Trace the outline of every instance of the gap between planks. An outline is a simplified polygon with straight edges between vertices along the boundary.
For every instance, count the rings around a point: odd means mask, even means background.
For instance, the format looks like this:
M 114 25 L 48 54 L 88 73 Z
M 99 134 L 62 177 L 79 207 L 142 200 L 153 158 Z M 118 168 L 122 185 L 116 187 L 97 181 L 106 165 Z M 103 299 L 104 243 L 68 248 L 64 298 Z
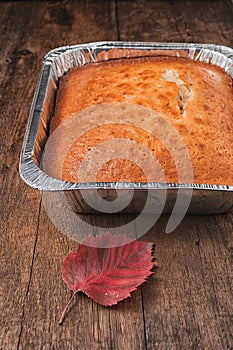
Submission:
M 20 343 L 23 330 L 23 326 L 25 317 L 25 304 L 26 304 L 29 291 L 32 278 L 34 262 L 35 254 L 38 238 L 38 233 L 40 221 L 40 216 L 42 204 L 42 198 L 40 198 L 38 211 L 37 224 L 36 228 L 34 244 L 32 253 L 32 257 L 31 262 L 28 282 L 25 294 L 24 299 L 22 306 L 22 311 L 21 315 L 20 328 L 16 350 L 20 350 Z

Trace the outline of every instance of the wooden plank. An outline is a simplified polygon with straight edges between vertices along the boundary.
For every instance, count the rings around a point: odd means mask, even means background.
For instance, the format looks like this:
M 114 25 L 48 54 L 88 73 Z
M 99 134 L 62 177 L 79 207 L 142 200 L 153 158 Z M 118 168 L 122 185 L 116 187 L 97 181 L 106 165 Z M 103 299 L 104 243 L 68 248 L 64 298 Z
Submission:
M 72 349 L 77 348 L 82 349 L 125 348 L 131 342 L 133 348 L 144 347 L 144 329 L 142 311 L 140 293 L 135 294 L 131 299 L 127 300 L 112 312 L 109 308 L 100 307 L 82 294 L 78 296 L 78 300 L 67 317 L 62 327 L 57 324 L 62 310 L 69 298 L 70 293 L 61 278 L 61 270 L 63 261 L 69 250 L 75 250 L 76 244 L 64 236 L 52 225 L 40 204 L 40 198 L 39 193 L 24 185 L 19 178 L 17 171 L 18 159 L 11 180 L 4 175 L 4 189 L 6 198 L 12 200 L 8 202 L 8 211 L 14 210 L 10 217 L 6 214 L 3 229 L 6 233 L 8 228 L 15 244 L 9 249 L 9 240 L 5 241 L 3 249 L 4 259 L 6 266 L 2 273 L 3 279 L 3 289 L 2 295 L 9 295 L 0 303 L 4 310 L 0 348 L 5 349 L 24 349 L 31 348 L 46 349 L 59 348 Z M 12 140 L 8 141 L 9 136 L 14 127 L 17 133 L 19 128 L 22 136 L 20 142 L 16 139 L 18 154 L 20 149 L 28 113 L 36 81 L 44 54 L 49 50 L 57 46 L 97 40 L 116 39 L 114 12 L 115 8 L 113 3 L 105 4 L 100 2 L 91 4 L 84 1 L 75 4 L 71 2 L 44 2 L 4 3 L 2 15 L 3 27 L 3 34 L 5 42 L 11 37 L 12 46 L 6 45 L 3 49 L 4 57 L 8 54 L 14 62 L 9 70 L 7 64 L 2 75 L 2 80 L 8 90 L 8 97 L 16 86 L 12 80 L 12 75 L 16 74 L 18 88 L 15 99 L 8 114 L 9 118 L 8 128 L 5 132 L 4 139 L 10 148 Z M 16 162 L 16 153 L 9 157 L 9 150 L 5 148 L 5 158 L 6 164 L 3 169 L 11 170 L 10 166 Z M 6 269 L 14 270 L 17 265 L 17 279 L 11 279 L 15 274 L 6 275 Z M 18 201 L 13 202 L 14 198 L 8 197 L 11 190 L 18 193 Z M 16 108 L 20 110 L 16 121 L 12 120 L 12 113 Z M 25 95 L 30 90 L 30 95 L 25 101 Z M 18 209 L 18 202 L 22 200 L 21 205 Z M 27 23 L 27 32 L 23 31 Z M 22 259 L 17 258 L 23 253 Z M 14 292 L 8 294 L 8 289 Z M 21 282 L 24 277 L 25 285 Z M 31 195 L 31 202 L 27 200 Z M 9 28 L 7 23 L 10 17 Z M 19 122 L 22 118 L 23 124 Z M 105 12 L 105 16 L 100 15 Z M 20 241 L 16 240 L 18 236 Z
M 167 219 L 163 217 L 152 231 L 144 237 L 144 239 L 154 241 L 158 267 L 154 274 L 142 288 L 144 313 L 145 317 L 147 346 L 148 349 L 213 349 L 230 349 L 233 343 L 232 332 L 232 313 L 233 309 L 232 294 L 233 287 L 232 254 L 231 248 L 232 244 L 232 215 L 225 216 L 187 216 L 182 223 L 174 232 L 167 235 L 164 231 Z
M 36 241 L 40 199 L 39 193 L 28 188 L 21 180 L 18 173 L 19 154 L 25 130 L 26 121 L 35 85 L 34 80 L 30 81 L 25 73 L 29 66 L 32 76 L 37 75 L 38 71 L 33 53 L 24 51 L 19 42 L 22 35 L 17 29 L 17 23 L 14 24 L 15 16 L 10 16 L 12 6 L 4 2 L 1 6 L 1 23 L 0 88 L 0 104 L 1 108 L 0 129 L 0 144 L 1 150 L 0 154 L 1 160 L 0 164 L 1 200 L 0 204 L 1 210 L 1 234 L 0 239 L 1 265 L 0 269 L 1 279 L 0 300 L 1 308 L 0 349 L 17 348 L 18 340 L 21 330 L 21 320 L 23 316 L 23 307 L 28 290 L 31 274 L 32 260 Z M 19 28 L 21 20 L 19 17 Z
M 165 234 L 165 228 L 167 219 L 163 217 L 143 239 L 154 241 L 158 262 L 158 268 L 146 284 L 142 286 L 142 291 L 146 333 L 147 349 L 230 349 L 233 345 L 233 329 L 232 323 L 233 301 L 232 241 L 233 215 L 217 216 L 187 216 L 180 226 L 172 234 Z M 219 1 L 121 1 L 118 5 L 118 12 L 119 33 L 121 40 L 131 40 L 177 42 L 197 42 L 221 44 L 232 47 L 233 30 L 232 26 L 233 16 L 233 8 L 232 3 Z M 129 14 L 134 20 L 134 27 L 126 19 Z
M 120 40 L 139 41 L 178 42 L 194 42 L 220 44 L 233 46 L 233 33 L 232 22 L 233 10 L 232 2 L 218 0 L 214 1 L 210 0 L 200 1 L 183 0 L 167 1 L 160 0 L 152 1 L 140 0 L 138 1 L 117 1 L 117 8 L 119 31 L 119 36 Z
M 47 51 L 57 46 L 93 40 L 103 40 L 108 33 L 109 38 L 115 38 L 114 27 L 110 27 L 108 20 L 100 18 L 99 14 L 103 12 L 103 5 L 97 3 L 95 11 L 90 11 L 87 3 L 75 4 L 62 2 L 21 2 L 1 2 L 1 71 L 0 75 L 1 81 L 1 149 L 1 257 L 1 306 L 0 349 L 22 349 L 30 348 L 31 338 L 26 335 L 35 330 L 34 342 L 36 348 L 50 348 L 49 343 L 50 338 L 44 340 L 44 344 L 39 344 L 38 330 L 46 328 L 48 334 L 50 325 L 53 321 L 52 316 L 46 325 L 42 316 L 39 320 L 35 318 L 36 309 L 27 317 L 27 309 L 29 305 L 35 305 L 42 309 L 51 316 L 52 311 L 49 304 L 56 300 L 53 295 L 48 299 L 37 300 L 39 305 L 35 302 L 38 289 L 35 294 L 31 293 L 30 284 L 34 274 L 34 265 L 35 251 L 41 259 L 42 263 L 41 269 L 45 268 L 47 261 L 42 259 L 44 255 L 44 246 L 37 247 L 40 205 L 40 197 L 38 192 L 31 189 L 23 183 L 19 177 L 18 170 L 19 153 L 21 147 L 28 114 L 43 57 Z M 60 281 L 60 286 L 64 286 L 56 269 L 61 269 L 61 261 L 66 254 L 67 245 L 58 245 L 56 253 L 60 258 L 59 263 L 53 267 L 55 275 Z M 42 295 L 44 290 L 53 292 L 49 283 L 45 280 L 39 280 Z M 53 236 L 53 229 L 49 228 L 51 245 L 56 247 L 56 240 Z M 104 7 L 106 16 L 111 19 L 112 13 L 112 6 Z M 58 250 L 62 249 L 59 255 Z

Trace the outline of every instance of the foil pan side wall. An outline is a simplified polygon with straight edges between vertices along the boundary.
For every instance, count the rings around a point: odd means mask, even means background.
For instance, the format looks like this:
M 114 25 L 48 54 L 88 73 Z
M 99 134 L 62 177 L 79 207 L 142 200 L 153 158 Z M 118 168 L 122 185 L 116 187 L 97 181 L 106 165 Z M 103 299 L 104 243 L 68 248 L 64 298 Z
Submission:
M 101 42 L 81 45 L 77 45 L 59 48 L 51 51 L 46 55 L 42 68 L 31 109 L 27 128 L 21 153 L 20 166 L 20 175 L 26 183 L 35 188 L 48 191 L 71 190 L 82 190 L 94 188 L 111 189 L 119 188 L 132 190 L 138 189 L 142 197 L 144 192 L 149 188 L 156 190 L 161 190 L 161 185 L 155 183 L 146 185 L 135 183 L 128 184 L 124 183 L 101 183 L 83 184 L 71 183 L 52 178 L 45 174 L 40 167 L 41 158 L 46 140 L 49 134 L 49 125 L 53 112 L 58 84 L 59 78 L 63 75 L 70 69 L 92 63 L 125 57 L 151 56 L 168 54 L 175 51 L 177 56 L 182 57 L 189 57 L 194 60 L 198 60 L 215 64 L 221 67 L 233 78 L 233 50 L 227 47 L 214 45 L 167 43 L 140 43 L 118 42 Z M 219 212 L 228 211 L 232 207 L 233 201 L 231 191 L 233 191 L 233 186 L 204 185 L 186 184 L 166 184 L 166 188 L 172 193 L 175 189 L 184 188 L 195 189 L 195 193 L 199 193 L 194 202 L 201 202 L 201 190 L 208 194 L 210 201 L 205 201 L 198 211 L 196 204 L 190 206 L 191 212 L 215 211 Z M 77 204 L 84 208 L 77 196 Z M 219 191 L 225 195 L 216 194 Z
M 233 207 L 233 192 L 228 192 L 222 191 L 214 192 L 210 190 L 194 190 L 192 193 L 192 198 L 187 211 L 188 214 L 220 214 L 230 212 Z M 81 192 L 77 190 L 65 192 L 66 202 L 70 209 L 71 210 L 76 213 L 80 213 L 101 214 L 101 212 L 97 210 L 88 203 L 92 201 L 87 200 L 87 197 L 92 198 L 96 195 L 93 190 L 88 190 L 85 194 L 85 200 L 83 197 Z M 161 210 L 161 205 L 163 208 L 162 214 L 171 214 L 177 199 L 178 189 L 169 189 L 169 191 L 163 190 L 166 197 L 165 204 L 161 200 L 161 194 L 158 194 L 158 191 L 154 191 L 154 197 L 147 209 L 146 214 L 158 214 Z M 117 211 L 117 214 L 137 214 L 141 213 L 145 206 L 147 199 L 148 192 L 135 190 L 133 199 L 124 209 Z M 116 200 L 116 195 L 114 190 L 106 190 L 98 190 L 99 200 L 103 199 L 110 202 Z M 124 195 L 126 198 L 129 194 L 127 190 L 121 190 L 124 191 Z M 95 202 L 95 207 L 100 208 L 99 202 Z M 183 208 L 181 207 L 179 212 L 183 213 Z

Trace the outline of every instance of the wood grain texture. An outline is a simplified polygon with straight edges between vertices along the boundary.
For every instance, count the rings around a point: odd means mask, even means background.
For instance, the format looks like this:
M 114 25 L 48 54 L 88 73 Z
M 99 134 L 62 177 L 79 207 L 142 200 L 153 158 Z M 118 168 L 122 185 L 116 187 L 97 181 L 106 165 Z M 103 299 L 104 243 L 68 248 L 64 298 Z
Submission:
M 233 302 L 230 296 L 232 292 L 232 251 L 230 247 L 232 243 L 232 216 L 187 216 L 176 230 L 169 234 L 163 232 L 166 219 L 158 226 L 158 230 L 153 229 L 147 235 L 147 239 L 154 239 L 157 249 L 158 269 L 156 273 L 150 280 L 151 288 L 146 285 L 142 286 L 143 292 L 143 302 L 145 317 L 148 349 L 230 349 L 233 343 L 232 332 L 232 318 Z M 151 313 L 151 305 L 153 299 L 156 304 L 155 309 Z
M 18 350 L 37 349 L 46 350 L 119 349 L 142 350 L 233 349 L 233 215 L 205 216 L 187 216 L 176 230 L 170 234 L 164 233 L 168 217 L 163 215 L 143 239 L 155 242 L 158 266 L 145 284 L 128 299 L 111 308 L 98 306 L 80 292 L 62 326 L 57 323 L 70 294 L 61 277 L 62 264 L 68 252 L 76 249 L 76 243 L 59 232 L 49 219 L 42 205 L 39 193 L 24 184 L 18 174 L 19 155 L 31 103 L 43 57 L 50 49 L 64 45 L 103 40 L 135 40 L 203 42 L 233 46 L 233 5 L 231 1 L 190 1 L 151 1 L 65 1 L 6 1 L 0 3 L 0 104 L 1 108 L 0 129 L 1 230 L 0 241 L 1 267 L 0 304 L 1 308 L 0 329 L 0 350 Z M 94 227 L 102 224 L 107 227 L 123 224 L 129 218 L 117 216 L 97 216 L 84 218 Z M 87 230 L 80 223 L 80 230 Z
M 220 44 L 224 44 L 232 47 L 233 41 L 232 14 L 232 3 L 229 1 L 213 0 L 196 1 L 186 0 L 188 1 L 180 0 L 169 1 L 155 0 L 141 0 L 137 1 L 118 1 L 117 10 L 120 40 L 171 42 L 194 42 Z M 133 21 L 134 25 L 131 25 Z

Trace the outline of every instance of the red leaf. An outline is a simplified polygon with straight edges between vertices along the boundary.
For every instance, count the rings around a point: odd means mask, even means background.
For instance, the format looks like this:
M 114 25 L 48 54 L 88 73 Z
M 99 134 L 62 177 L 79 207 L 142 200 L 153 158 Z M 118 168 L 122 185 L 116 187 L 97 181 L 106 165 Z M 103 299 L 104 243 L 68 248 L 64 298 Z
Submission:
M 150 271 L 154 265 L 152 255 L 153 244 L 141 241 L 134 241 L 129 243 L 129 239 L 125 235 L 114 236 L 109 233 L 106 233 L 99 236 L 89 238 L 79 245 L 76 253 L 69 253 L 64 263 L 62 275 L 63 279 L 68 286 L 75 294 L 79 291 L 82 291 L 96 302 L 103 305 L 110 306 L 130 296 L 130 293 L 143 283 L 152 272 Z M 110 248 L 101 248 L 104 246 L 111 246 L 110 243 L 114 246 Z

